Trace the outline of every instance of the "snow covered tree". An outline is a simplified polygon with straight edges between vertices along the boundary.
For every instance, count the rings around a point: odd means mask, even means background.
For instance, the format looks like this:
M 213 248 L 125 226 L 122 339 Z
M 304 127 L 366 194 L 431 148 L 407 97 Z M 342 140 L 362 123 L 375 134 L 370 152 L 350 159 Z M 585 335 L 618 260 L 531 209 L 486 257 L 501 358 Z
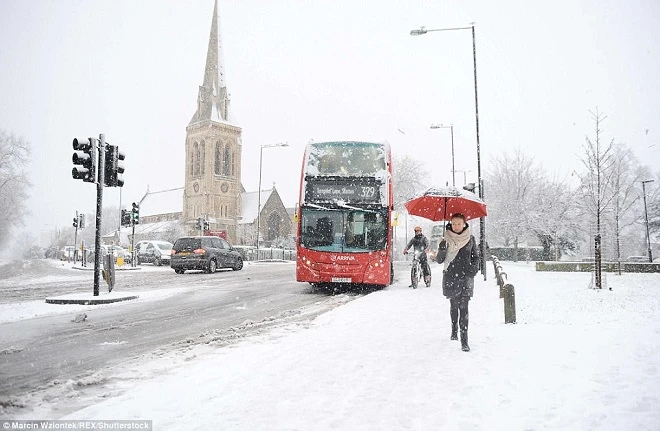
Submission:
M 590 139 L 587 135 L 584 147 L 585 152 L 582 160 L 586 171 L 579 175 L 581 182 L 580 192 L 583 212 L 587 215 L 595 216 L 594 244 L 596 267 L 595 284 L 596 288 L 602 288 L 601 279 L 601 257 L 602 249 L 601 222 L 606 211 L 611 205 L 614 198 L 613 187 L 614 176 L 613 171 L 614 160 L 613 139 L 607 145 L 603 142 L 601 125 L 607 117 L 596 109 L 595 113 L 590 111 L 595 124 L 595 140 Z
M 647 187 L 647 207 L 649 222 L 649 229 L 652 234 L 656 234 L 660 232 L 660 185 L 655 187 L 651 191 L 651 187 Z M 658 185 L 660 182 L 660 172 L 657 172 L 654 179 L 654 184 Z
M 429 187 L 429 184 L 424 180 L 430 177 L 429 173 L 423 167 L 422 162 L 413 158 L 406 154 L 403 158 L 393 157 L 393 177 L 394 203 L 396 211 L 401 211 L 405 208 L 403 206 L 406 201 L 421 193 Z
M 543 248 L 543 260 L 558 260 L 564 252 L 577 250 L 580 225 L 573 222 L 577 217 L 578 212 L 576 207 L 575 192 L 565 181 L 545 178 L 537 187 L 531 200 L 531 204 L 526 217 L 528 227 L 538 238 Z
M 568 222 L 576 216 L 575 192 L 566 182 L 550 177 L 541 166 L 517 148 L 512 154 L 503 153 L 495 158 L 486 174 L 486 181 L 489 190 L 488 197 L 490 236 L 503 246 L 513 248 L 513 260 L 523 258 L 518 251 L 519 244 L 533 238 L 537 238 L 543 249 L 543 259 L 550 260 L 558 259 L 564 252 L 577 250 L 578 225 Z
M 622 224 L 626 225 L 633 221 L 625 218 L 630 214 L 630 210 L 639 202 L 640 196 L 638 189 L 641 179 L 641 173 L 636 159 L 631 150 L 621 144 L 614 147 L 612 171 L 612 190 L 613 194 L 612 209 L 612 214 L 614 227 L 615 243 L 615 253 L 616 259 L 620 264 L 621 258 L 621 234 Z M 621 269 L 619 264 L 619 274 Z
M 583 202 L 582 209 L 585 214 L 589 214 L 596 217 L 596 235 L 600 234 L 600 225 L 603 214 L 610 205 L 614 198 L 613 188 L 614 174 L 613 167 L 615 162 L 613 145 L 613 140 L 607 145 L 602 142 L 602 133 L 601 124 L 607 118 L 596 109 L 595 113 L 591 112 L 595 125 L 595 140 L 590 139 L 587 135 L 584 147 L 584 155 L 581 160 L 585 168 L 584 172 L 578 174 L 581 182 L 580 193 Z
M 27 211 L 25 202 L 28 197 L 28 191 L 31 186 L 26 169 L 31 151 L 31 144 L 22 137 L 18 137 L 14 134 L 0 128 L 0 221 L 0 245 L 4 244 L 9 238 L 13 228 L 21 224 Z
M 486 182 L 489 191 L 488 198 L 488 204 L 490 235 L 505 246 L 514 248 L 514 260 L 518 260 L 518 246 L 528 232 L 530 223 L 529 216 L 530 211 L 534 211 L 533 198 L 541 184 L 545 181 L 542 168 L 535 163 L 533 159 L 526 155 L 518 148 L 511 154 L 505 152 L 493 159 L 491 166 L 486 175 Z

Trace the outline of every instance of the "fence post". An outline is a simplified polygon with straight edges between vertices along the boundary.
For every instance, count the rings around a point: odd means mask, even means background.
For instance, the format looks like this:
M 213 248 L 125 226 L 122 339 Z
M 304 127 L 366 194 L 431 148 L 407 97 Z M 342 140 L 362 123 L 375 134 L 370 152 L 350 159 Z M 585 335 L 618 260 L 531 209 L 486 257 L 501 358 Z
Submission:
M 516 323 L 515 297 L 515 289 L 513 285 L 509 284 L 505 284 L 502 289 L 504 294 L 504 304 L 505 324 L 512 323 Z

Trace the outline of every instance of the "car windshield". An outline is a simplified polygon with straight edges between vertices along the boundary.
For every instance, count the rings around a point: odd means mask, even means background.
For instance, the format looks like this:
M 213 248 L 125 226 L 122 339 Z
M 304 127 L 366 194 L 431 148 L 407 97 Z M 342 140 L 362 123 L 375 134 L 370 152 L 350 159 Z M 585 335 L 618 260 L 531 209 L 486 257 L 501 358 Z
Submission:
M 161 250 L 162 250 L 166 251 L 171 249 L 172 248 L 172 244 L 166 243 L 156 243 L 155 246 Z
M 201 247 L 201 240 L 198 238 L 181 238 L 176 241 L 174 248 L 176 251 L 180 251 L 184 250 L 191 251 L 197 249 Z

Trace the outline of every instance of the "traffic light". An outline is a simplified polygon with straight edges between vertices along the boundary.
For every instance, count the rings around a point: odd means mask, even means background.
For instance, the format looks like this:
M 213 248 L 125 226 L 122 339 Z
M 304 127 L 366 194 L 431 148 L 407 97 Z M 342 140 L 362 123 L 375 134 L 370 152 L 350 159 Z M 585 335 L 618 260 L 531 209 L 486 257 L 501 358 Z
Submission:
M 475 193 L 476 184 L 474 183 L 469 183 L 465 185 L 464 184 L 463 189 L 469 191 L 473 193 Z
M 72 158 L 73 164 L 75 165 L 72 170 L 72 177 L 75 179 L 81 179 L 85 182 L 96 182 L 97 167 L 98 159 L 97 140 L 94 138 L 75 138 L 73 141 L 73 146 L 74 152 Z
M 125 160 L 125 154 L 119 150 L 119 147 L 114 145 L 106 144 L 104 158 L 105 156 L 104 177 L 104 185 L 108 187 L 121 187 L 124 185 L 123 174 L 125 170 L 123 160 Z
M 132 214 L 133 224 L 139 224 L 139 204 L 135 202 L 133 202 L 132 205 Z
M 208 231 L 210 229 L 209 226 L 209 221 L 205 220 L 203 222 L 203 227 L 204 231 Z
M 74 217 L 76 218 L 73 218 L 73 227 L 77 229 L 78 227 L 78 217 Z
M 79 221 L 78 222 L 78 226 L 80 229 L 84 229 L 85 227 L 85 214 L 81 213 L 78 217 Z
M 121 225 L 124 226 L 130 226 L 131 224 L 131 213 L 127 210 L 122 208 L 121 213 Z

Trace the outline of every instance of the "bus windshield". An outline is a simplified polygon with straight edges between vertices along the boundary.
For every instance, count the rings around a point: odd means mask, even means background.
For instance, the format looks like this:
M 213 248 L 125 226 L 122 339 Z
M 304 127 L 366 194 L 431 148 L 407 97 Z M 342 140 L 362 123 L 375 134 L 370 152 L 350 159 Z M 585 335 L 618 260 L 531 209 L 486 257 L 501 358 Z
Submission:
M 300 244 L 306 248 L 321 251 L 350 252 L 366 252 L 386 249 L 387 239 L 387 209 L 380 209 L 376 211 L 353 208 L 336 208 L 324 210 L 315 205 L 314 207 L 303 207 L 301 213 L 301 223 Z

